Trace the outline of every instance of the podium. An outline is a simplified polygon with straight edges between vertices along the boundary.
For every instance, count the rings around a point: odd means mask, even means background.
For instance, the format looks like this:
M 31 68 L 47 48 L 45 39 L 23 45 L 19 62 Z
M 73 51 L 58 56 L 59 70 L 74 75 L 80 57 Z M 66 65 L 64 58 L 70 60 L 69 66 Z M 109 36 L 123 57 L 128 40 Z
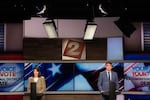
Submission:
M 101 94 L 108 96 L 109 98 L 109 100 L 116 100 L 116 95 L 120 94 L 120 92 L 118 91 L 116 91 L 116 84 L 114 82 L 110 81 L 109 84 L 109 92 L 104 92 Z
M 36 89 L 36 83 L 34 82 L 32 82 L 30 86 L 31 86 L 30 89 L 31 89 L 30 100 L 37 100 Z
M 30 97 L 30 100 L 41 100 L 41 98 L 43 95 L 43 93 L 37 93 L 36 90 L 36 83 L 34 82 L 32 82 L 30 86 L 31 86 L 30 89 L 31 89 L 31 93 L 29 93 Z
M 111 81 L 109 83 L 109 93 L 110 97 L 109 95 L 109 100 L 116 100 L 116 96 L 115 89 L 116 91 L 115 84 L 115 83 Z

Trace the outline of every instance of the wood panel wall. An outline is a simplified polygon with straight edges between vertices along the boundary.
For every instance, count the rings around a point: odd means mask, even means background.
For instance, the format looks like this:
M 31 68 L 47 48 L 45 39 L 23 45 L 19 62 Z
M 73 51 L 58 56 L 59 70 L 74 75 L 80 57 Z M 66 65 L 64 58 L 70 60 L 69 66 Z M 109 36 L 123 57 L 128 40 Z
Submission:
M 61 48 L 62 42 L 61 44 L 61 39 L 55 39 L 39 38 L 24 38 L 23 43 L 23 55 L 25 60 L 60 60 L 61 58 Z
M 24 38 L 23 43 L 23 50 L 24 60 L 57 60 L 61 61 L 62 59 L 62 40 L 64 39 L 57 39 L 41 38 Z M 101 38 L 92 40 L 84 41 L 86 46 L 86 60 L 106 60 L 107 58 L 107 39 L 105 38 Z

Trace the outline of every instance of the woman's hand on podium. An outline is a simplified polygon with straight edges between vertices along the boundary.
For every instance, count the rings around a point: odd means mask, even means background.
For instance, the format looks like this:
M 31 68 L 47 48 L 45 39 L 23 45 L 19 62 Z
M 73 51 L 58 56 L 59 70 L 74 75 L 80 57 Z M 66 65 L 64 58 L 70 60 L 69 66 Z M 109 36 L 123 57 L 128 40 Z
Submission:
M 100 90 L 100 93 L 104 93 L 103 89 L 101 92 Z

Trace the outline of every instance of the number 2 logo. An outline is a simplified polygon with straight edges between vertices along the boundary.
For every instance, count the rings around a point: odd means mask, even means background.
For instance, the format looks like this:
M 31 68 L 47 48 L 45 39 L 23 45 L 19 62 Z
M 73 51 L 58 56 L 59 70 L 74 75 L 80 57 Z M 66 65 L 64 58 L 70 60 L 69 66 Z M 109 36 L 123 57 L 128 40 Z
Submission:
M 70 40 L 69 41 L 68 39 L 67 44 L 65 48 L 63 56 L 66 56 L 75 58 L 80 59 L 84 48 L 84 43 L 80 41 Z

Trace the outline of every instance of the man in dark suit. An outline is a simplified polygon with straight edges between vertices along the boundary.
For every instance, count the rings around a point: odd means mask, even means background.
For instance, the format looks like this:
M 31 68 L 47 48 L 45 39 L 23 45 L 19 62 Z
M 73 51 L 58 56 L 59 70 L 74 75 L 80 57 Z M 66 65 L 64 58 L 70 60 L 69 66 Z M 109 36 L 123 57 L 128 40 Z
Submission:
M 105 64 L 106 70 L 100 73 L 99 75 L 98 82 L 98 86 L 99 90 L 102 94 L 102 100 L 114 100 L 116 99 L 116 97 L 115 95 L 115 99 L 111 98 L 110 93 L 110 82 L 112 84 L 113 82 L 114 86 L 114 90 L 115 88 L 114 92 L 116 89 L 116 92 L 119 88 L 118 80 L 118 76 L 116 72 L 112 71 L 112 63 L 110 62 L 106 62 Z

